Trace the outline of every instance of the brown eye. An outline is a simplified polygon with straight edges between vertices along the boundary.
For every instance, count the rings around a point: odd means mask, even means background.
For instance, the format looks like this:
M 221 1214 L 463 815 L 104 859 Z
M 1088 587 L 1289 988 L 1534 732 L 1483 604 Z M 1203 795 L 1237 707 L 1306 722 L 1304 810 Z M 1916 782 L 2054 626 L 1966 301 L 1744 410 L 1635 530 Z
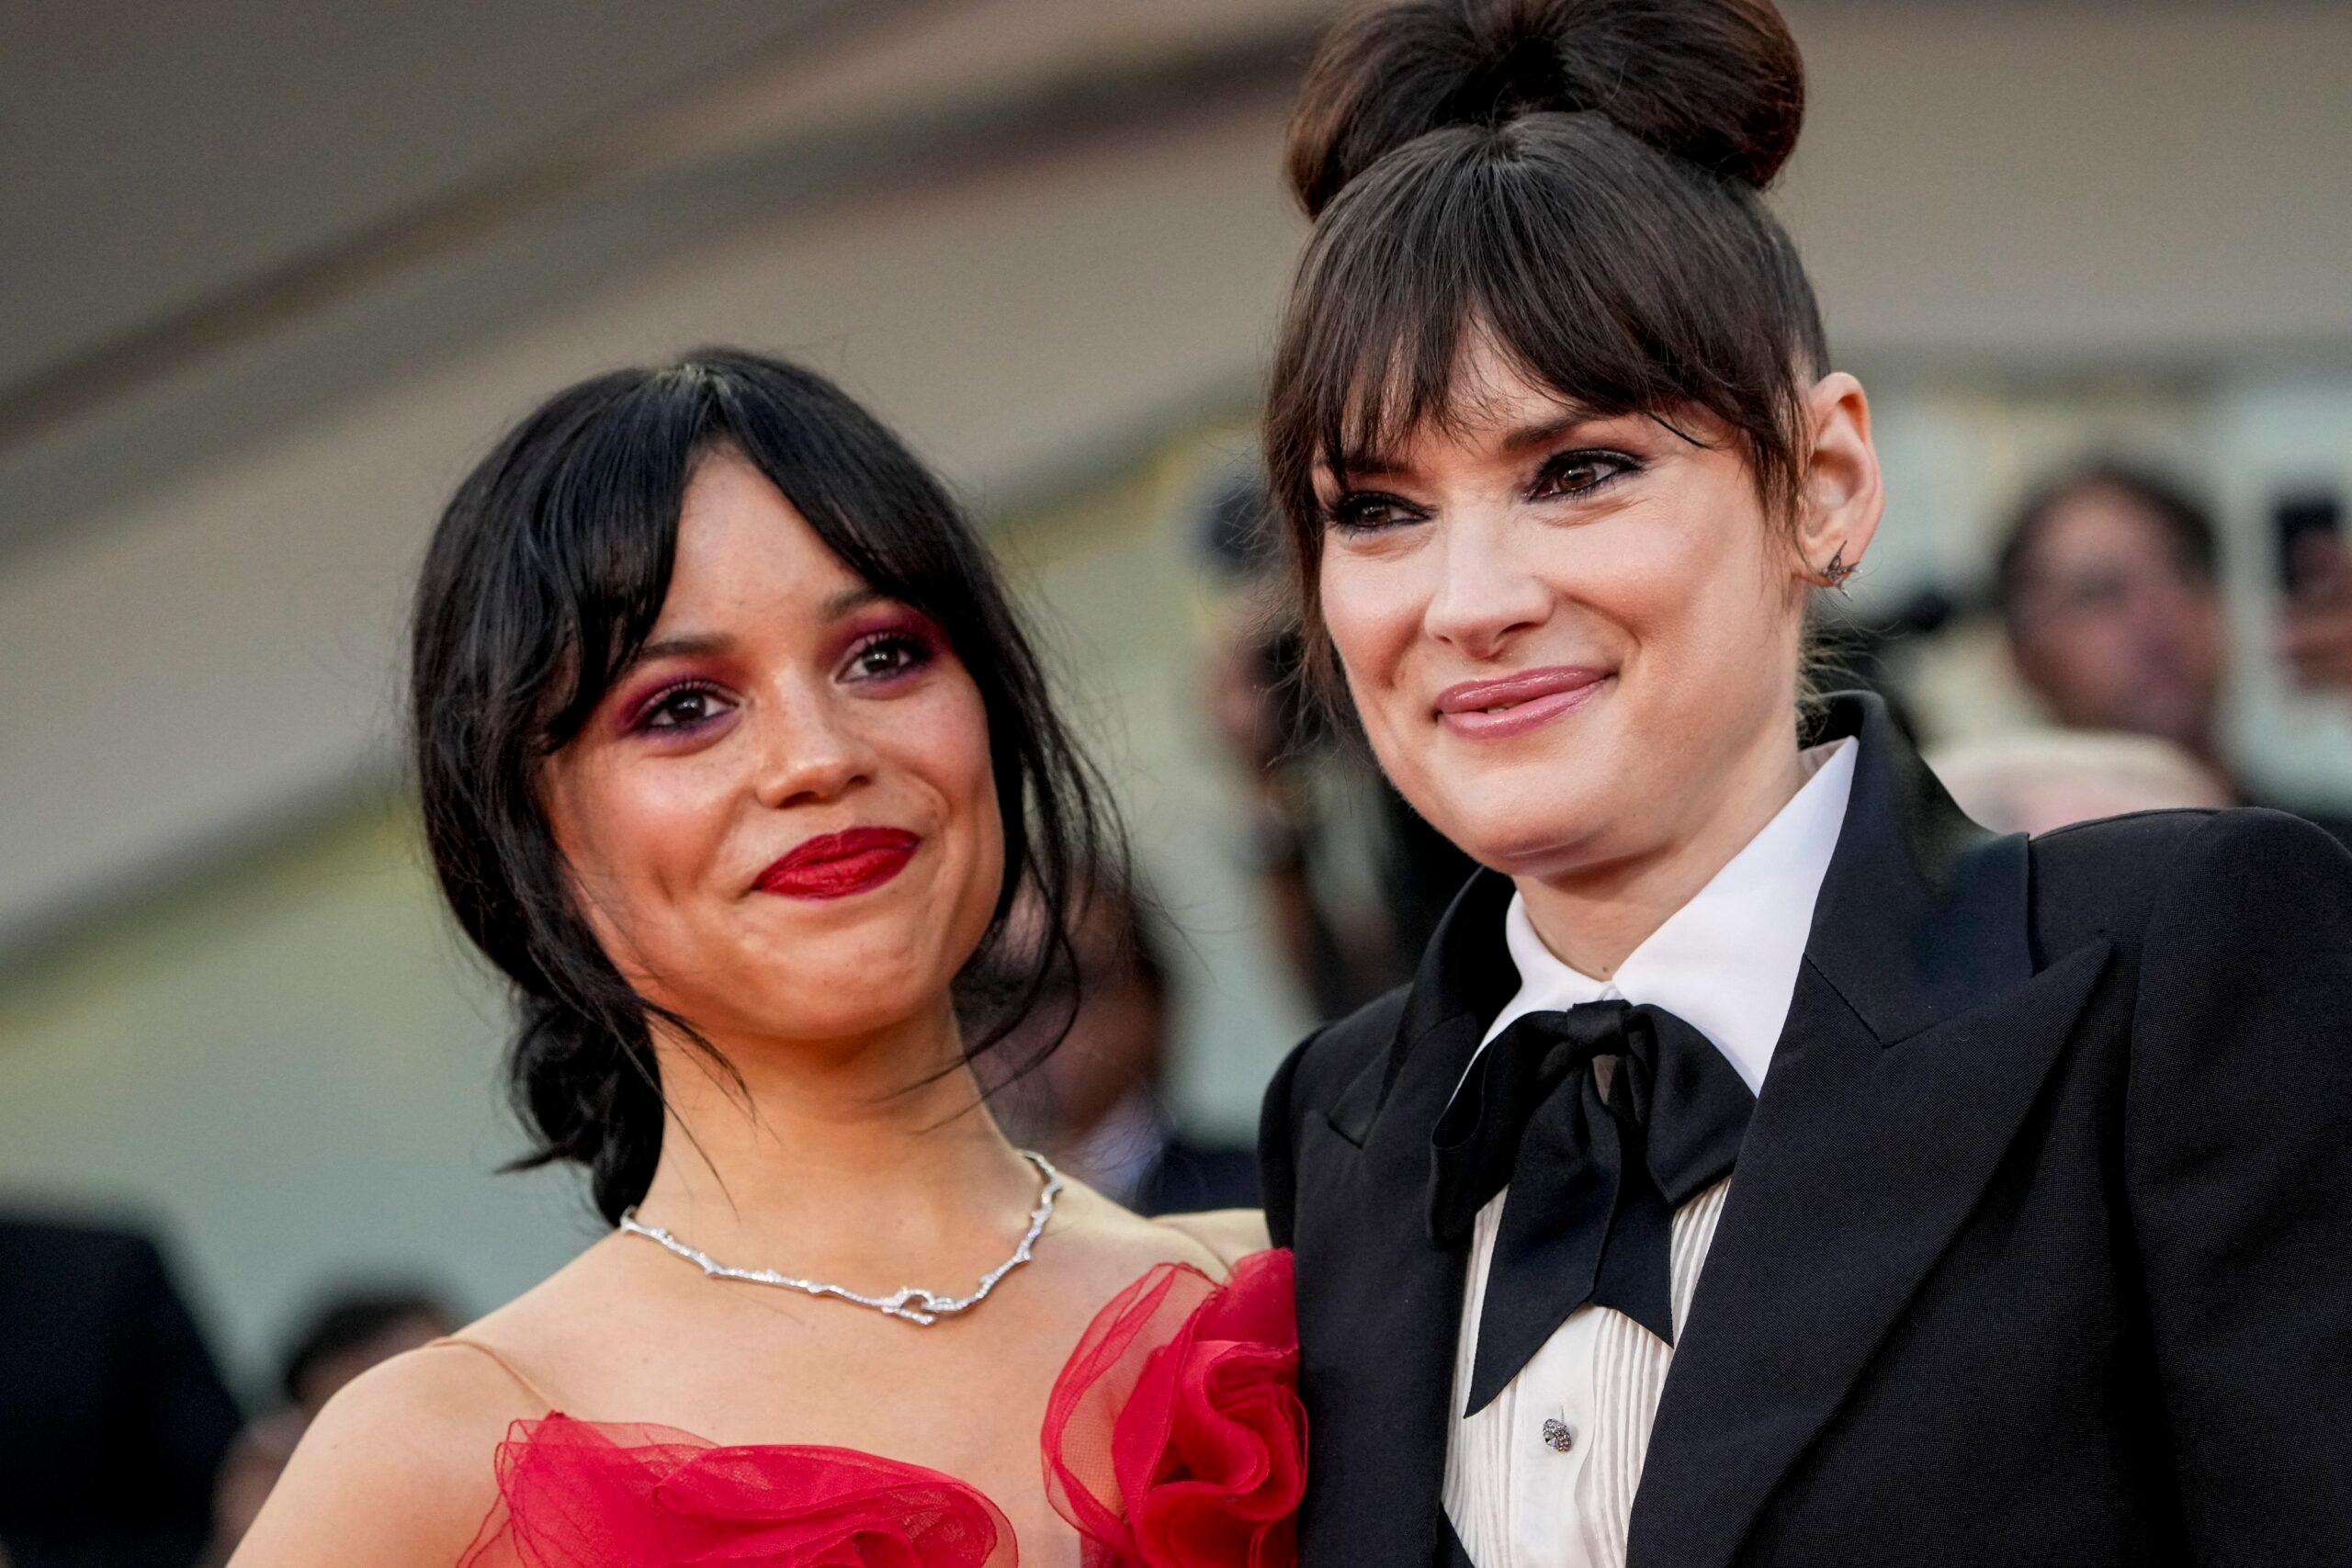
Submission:
M 712 701 L 709 693 L 690 691 L 677 694 L 664 700 L 650 717 L 653 728 L 685 728 L 711 717 Z
M 1425 515 L 1420 509 L 1394 495 L 1374 491 L 1351 491 L 1328 505 L 1325 511 L 1327 525 L 1346 532 L 1369 532 L 1420 521 Z
M 853 649 L 847 665 L 850 677 L 864 681 L 889 680 L 907 673 L 929 662 L 933 655 L 930 645 L 920 638 L 902 633 L 886 633 L 867 639 Z
M 640 709 L 634 728 L 641 731 L 679 732 L 697 728 L 724 715 L 726 704 L 719 692 L 708 687 L 687 685 L 672 688 L 659 694 Z
M 1557 454 L 1544 464 L 1531 488 L 1530 499 L 1539 501 L 1568 498 L 1587 494 L 1638 468 L 1638 463 L 1623 454 L 1600 450 L 1578 450 Z

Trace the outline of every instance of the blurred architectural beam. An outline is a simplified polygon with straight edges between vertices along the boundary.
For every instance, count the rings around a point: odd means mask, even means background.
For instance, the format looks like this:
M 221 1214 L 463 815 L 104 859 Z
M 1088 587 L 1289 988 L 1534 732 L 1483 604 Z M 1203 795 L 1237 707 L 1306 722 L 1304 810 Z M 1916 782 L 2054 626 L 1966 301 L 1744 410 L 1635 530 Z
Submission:
M 652 146 L 676 141 L 674 124 L 682 118 L 670 103 L 647 103 L 620 126 L 600 126 L 537 150 L 517 163 L 435 191 L 422 200 L 277 263 L 228 280 L 200 295 L 0 386 L 0 456 L 210 357 L 285 329 L 306 315 L 384 285 L 399 276 L 554 207 L 629 177 L 654 163 L 631 132 L 640 126 Z M 910 0 L 834 1 L 807 6 L 781 35 L 688 92 L 741 93 L 745 82 L 798 71 L 907 7 Z M 271 107 L 255 102 L 249 113 L 266 117 Z
M 797 33 L 702 86 L 576 137 L 493 177 L 449 190 L 356 234 L 228 288 L 0 392 L 0 552 L 84 519 L 110 500 L 164 481 L 235 443 L 517 317 L 559 307 L 565 296 L 746 220 L 967 175 L 991 163 L 1216 114 L 1233 100 L 1292 80 L 1329 0 L 1195 0 L 1185 6 L 1099 6 L 1088 0 L 870 0 L 857 6 L 820 6 Z

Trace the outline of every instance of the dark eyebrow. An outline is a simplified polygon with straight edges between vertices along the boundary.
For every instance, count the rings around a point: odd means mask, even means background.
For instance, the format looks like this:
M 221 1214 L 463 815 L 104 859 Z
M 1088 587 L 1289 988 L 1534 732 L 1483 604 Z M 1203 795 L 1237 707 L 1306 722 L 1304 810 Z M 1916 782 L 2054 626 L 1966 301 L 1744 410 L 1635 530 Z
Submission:
M 730 645 L 731 639 L 718 634 L 689 634 L 653 640 L 643 645 L 630 662 L 632 666 L 670 658 L 703 656 L 723 651 Z
M 733 640 L 723 634 L 701 634 L 688 633 L 658 639 L 644 644 L 631 661 L 632 666 L 671 658 L 707 656 L 728 650 Z M 873 588 L 862 584 L 830 595 L 820 607 L 820 618 L 831 622 L 888 597 Z
M 1590 408 L 1570 405 L 1554 418 L 1515 429 L 1503 435 L 1497 444 L 1503 452 L 1514 456 L 1555 444 L 1583 425 L 1606 417 Z M 1344 482 L 1363 479 L 1403 477 L 1410 472 L 1394 455 L 1368 448 L 1341 452 L 1336 475 Z
M 871 586 L 862 585 L 842 591 L 829 597 L 820 608 L 820 617 L 828 621 L 835 620 L 889 597 Z
M 1589 410 L 1577 409 L 1564 413 L 1556 418 L 1517 429 L 1505 435 L 1500 442 L 1502 449 L 1515 455 L 1554 444 L 1583 425 L 1593 422 L 1596 417 Z

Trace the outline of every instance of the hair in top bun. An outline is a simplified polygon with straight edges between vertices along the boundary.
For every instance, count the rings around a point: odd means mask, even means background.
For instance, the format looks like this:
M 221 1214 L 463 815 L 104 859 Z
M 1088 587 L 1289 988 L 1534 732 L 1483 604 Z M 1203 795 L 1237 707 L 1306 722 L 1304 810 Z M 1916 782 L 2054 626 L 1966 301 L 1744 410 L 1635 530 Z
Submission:
M 1796 45 L 1770 0 L 1406 0 L 1358 16 L 1334 29 L 1309 69 L 1290 135 L 1288 175 L 1317 226 L 1301 260 L 1278 339 L 1263 423 L 1268 475 L 1293 547 L 1294 582 L 1311 657 L 1328 668 L 1317 587 L 1325 519 L 1314 482 L 1452 412 L 1463 343 L 1476 333 L 1534 382 L 1593 415 L 1652 414 L 1679 432 L 1696 410 L 1741 445 L 1771 515 L 1793 521 L 1807 443 L 1804 394 L 1829 359 L 1814 295 L 1793 245 L 1759 195 L 1790 156 L 1803 118 L 1803 70 Z
M 1305 82 L 1289 132 L 1286 169 L 1295 193 L 1311 217 L 1380 156 L 1428 132 L 1451 125 L 1498 126 L 1525 114 L 1597 112 L 1649 146 L 1757 189 L 1768 186 L 1795 148 L 1804 108 L 1803 61 L 1794 40 L 1770 0 L 1427 0 L 1367 11 L 1340 25 L 1322 45 Z

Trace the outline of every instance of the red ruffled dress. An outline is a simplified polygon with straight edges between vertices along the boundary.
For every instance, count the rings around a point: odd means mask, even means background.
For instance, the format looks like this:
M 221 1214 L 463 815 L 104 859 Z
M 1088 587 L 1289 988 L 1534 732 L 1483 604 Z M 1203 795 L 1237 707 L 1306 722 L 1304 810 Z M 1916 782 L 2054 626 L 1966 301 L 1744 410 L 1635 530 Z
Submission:
M 1295 1391 L 1298 1357 L 1290 1254 L 1276 1250 L 1245 1257 L 1222 1286 L 1185 1264 L 1160 1265 L 1117 1296 L 1094 1319 L 1052 1389 L 1042 1441 L 1046 1485 L 1054 1508 L 1080 1532 L 1087 1568 L 1291 1568 L 1296 1557 L 1293 1517 L 1304 1485 L 1306 1426 Z M 515 1424 L 495 1454 L 500 1499 L 458 1568 L 1015 1568 L 1019 1551 L 1006 1516 L 970 1484 L 938 1472 L 847 1449 L 800 1445 L 720 1446 L 664 1427 L 582 1422 L 554 1413 Z

